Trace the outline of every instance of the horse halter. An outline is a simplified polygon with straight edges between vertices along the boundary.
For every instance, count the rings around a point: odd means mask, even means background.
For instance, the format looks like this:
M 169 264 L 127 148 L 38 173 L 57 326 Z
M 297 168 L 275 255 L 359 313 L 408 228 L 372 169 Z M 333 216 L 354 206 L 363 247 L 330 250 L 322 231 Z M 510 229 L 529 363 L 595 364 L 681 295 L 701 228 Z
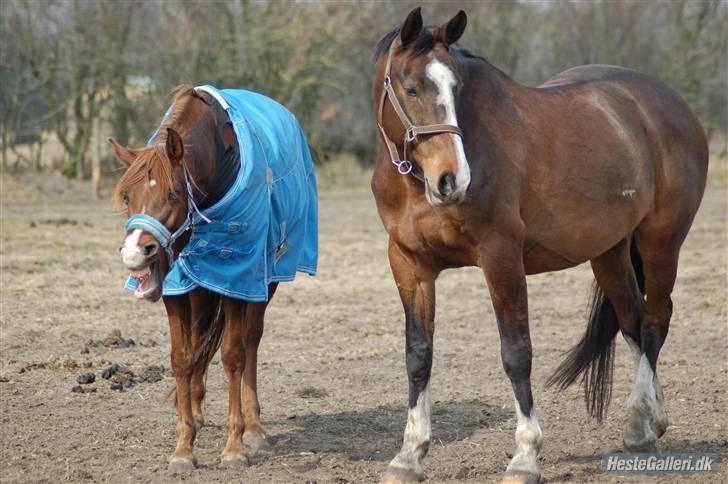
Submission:
M 194 228 L 194 225 L 202 219 L 209 223 L 211 222 L 200 210 L 194 200 L 194 197 L 191 178 L 188 173 L 187 167 L 183 164 L 183 170 L 185 185 L 187 193 L 187 215 L 183 224 L 173 233 L 161 222 L 157 219 L 149 215 L 141 213 L 135 214 L 128 218 L 125 224 L 125 229 L 127 232 L 133 229 L 140 229 L 150 233 L 165 250 L 167 254 L 170 267 L 174 263 L 175 259 L 173 247 L 175 241 L 187 231 Z
M 394 41 L 389 49 L 384 73 L 383 90 L 380 97 L 377 121 L 379 130 L 391 161 L 401 175 L 411 174 L 424 183 L 424 177 L 418 173 L 413 171 L 414 167 L 413 162 L 407 159 L 408 147 L 410 143 L 414 143 L 419 136 L 447 133 L 451 133 L 463 138 L 463 133 L 459 127 L 447 124 L 436 124 L 419 126 L 412 123 L 398 100 L 392 84 L 391 73 L 392 54 L 395 46 Z M 403 155 L 400 159 L 398 147 L 387 135 L 382 125 L 384 107 L 386 98 L 389 98 L 391 104 L 400 121 L 405 128 L 405 134 L 403 142 Z

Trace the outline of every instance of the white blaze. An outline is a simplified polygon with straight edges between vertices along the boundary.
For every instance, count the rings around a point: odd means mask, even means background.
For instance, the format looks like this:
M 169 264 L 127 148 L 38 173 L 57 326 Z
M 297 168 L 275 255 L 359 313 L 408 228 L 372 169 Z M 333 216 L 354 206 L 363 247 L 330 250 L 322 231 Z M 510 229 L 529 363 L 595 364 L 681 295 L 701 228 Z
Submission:
M 426 73 L 429 79 L 437 86 L 438 90 L 437 103 L 445 108 L 446 116 L 443 124 L 449 124 L 454 126 L 458 126 L 455 107 L 453 90 L 456 84 L 456 79 L 452 71 L 443 63 L 437 60 L 431 60 L 426 67 Z M 455 147 L 458 169 L 456 176 L 456 184 L 457 190 L 463 191 L 467 189 L 471 179 L 469 167 L 466 158 L 461 138 L 454 134 L 447 134 L 452 140 Z
M 122 262 L 128 267 L 137 267 L 141 262 L 142 257 L 141 250 L 139 246 L 139 240 L 143 232 L 141 229 L 135 229 L 127 236 L 121 249 Z

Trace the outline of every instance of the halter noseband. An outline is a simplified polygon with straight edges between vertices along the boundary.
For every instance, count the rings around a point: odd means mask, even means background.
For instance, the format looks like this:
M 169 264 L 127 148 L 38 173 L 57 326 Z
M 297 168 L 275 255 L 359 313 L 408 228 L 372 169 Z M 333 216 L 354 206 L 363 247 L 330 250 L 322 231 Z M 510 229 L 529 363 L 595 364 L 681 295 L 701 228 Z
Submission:
M 392 84 L 391 71 L 392 55 L 396 41 L 393 41 L 389 49 L 384 74 L 383 90 L 380 98 L 377 121 L 379 130 L 390 157 L 392 163 L 401 175 L 411 174 L 421 181 L 425 181 L 423 176 L 413 171 L 414 167 L 413 161 L 407 160 L 408 146 L 417 140 L 418 136 L 447 133 L 455 134 L 462 139 L 463 135 L 459 127 L 447 124 L 436 124 L 419 126 L 412 123 L 398 100 Z M 382 125 L 385 101 L 388 97 L 392 106 L 400 121 L 405 128 L 405 133 L 403 143 L 403 155 L 400 159 L 398 147 L 387 135 Z

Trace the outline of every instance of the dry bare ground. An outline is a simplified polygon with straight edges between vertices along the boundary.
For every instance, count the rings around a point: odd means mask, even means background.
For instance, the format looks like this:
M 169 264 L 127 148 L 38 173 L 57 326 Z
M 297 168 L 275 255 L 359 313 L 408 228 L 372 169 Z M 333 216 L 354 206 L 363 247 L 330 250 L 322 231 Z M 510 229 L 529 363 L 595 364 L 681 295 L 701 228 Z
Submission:
M 238 472 L 224 470 L 218 464 L 225 437 L 226 387 L 224 374 L 217 358 L 210 370 L 206 406 L 208 425 L 200 431 L 196 450 L 201 467 L 187 476 L 168 473 L 166 461 L 173 448 L 175 414 L 169 403 L 161 403 L 173 383 L 168 367 L 169 346 L 163 305 L 137 302 L 120 288 L 125 277 L 116 250 L 122 235 L 121 222 L 108 202 L 92 201 L 85 187 L 54 177 L 2 177 L 2 304 L 0 334 L 0 481 L 5 482 L 63 481 L 312 482 L 375 482 L 400 445 L 406 417 L 403 314 L 386 261 L 386 239 L 365 181 L 350 182 L 334 168 L 324 177 L 320 205 L 320 274 L 282 285 L 269 310 L 260 356 L 259 377 L 263 419 L 274 445 L 253 458 L 251 466 Z M 430 482 L 487 482 L 499 478 L 515 445 L 512 391 L 500 365 L 498 334 L 482 274 L 476 268 L 445 272 L 438 281 L 438 304 L 433 383 L 433 442 L 425 464 Z M 726 479 L 728 466 L 726 276 L 728 170 L 725 161 L 713 163 L 708 191 L 682 255 L 671 331 L 658 364 L 672 425 L 658 446 L 665 452 L 713 452 L 722 455 L 721 475 L 696 479 L 705 482 Z M 549 481 L 684 482 L 687 476 L 606 476 L 599 471 L 601 455 L 620 448 L 626 397 L 634 380 L 627 347 L 618 339 L 613 402 L 606 422 L 598 427 L 587 415 L 578 388 L 558 395 L 542 383 L 585 329 L 586 307 L 592 277 L 587 264 L 573 269 L 529 278 L 534 364 L 533 380 L 537 407 L 545 435 L 540 467 Z M 100 374 L 114 362 L 135 373 L 135 385 L 118 392 Z M 72 393 L 78 376 L 86 371 L 95 373 L 94 392 Z M 150 366 L 164 365 L 161 382 L 141 381 Z M 123 336 L 105 340 L 116 329 Z

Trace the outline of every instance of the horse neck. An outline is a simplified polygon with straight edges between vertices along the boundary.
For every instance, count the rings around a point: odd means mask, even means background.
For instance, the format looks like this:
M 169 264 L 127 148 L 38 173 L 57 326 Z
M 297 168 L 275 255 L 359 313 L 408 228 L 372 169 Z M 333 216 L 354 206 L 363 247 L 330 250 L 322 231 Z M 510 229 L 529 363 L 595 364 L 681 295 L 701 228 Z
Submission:
M 463 89 L 459 97 L 458 120 L 465 135 L 466 141 L 472 149 L 480 154 L 476 158 L 491 158 L 504 155 L 510 158 L 515 154 L 508 152 L 528 144 L 528 132 L 524 115 L 523 102 L 528 93 L 528 89 L 483 59 L 475 58 L 458 59 L 458 65 L 463 82 Z M 474 165 L 475 170 L 480 169 Z
M 220 200 L 233 184 L 239 168 L 239 148 L 237 144 L 226 147 L 222 131 L 227 121 L 227 114 L 222 110 L 217 110 L 217 104 L 214 109 L 208 105 L 205 109 L 208 109 L 185 141 L 190 146 L 191 152 L 188 169 L 197 186 L 196 195 L 199 208 L 207 208 Z
M 205 202 L 208 194 L 212 186 L 216 171 L 215 140 L 213 130 L 209 135 L 197 127 L 189 132 L 183 139 L 185 144 L 186 151 L 185 156 L 185 168 L 188 172 L 195 197 L 199 204 Z

